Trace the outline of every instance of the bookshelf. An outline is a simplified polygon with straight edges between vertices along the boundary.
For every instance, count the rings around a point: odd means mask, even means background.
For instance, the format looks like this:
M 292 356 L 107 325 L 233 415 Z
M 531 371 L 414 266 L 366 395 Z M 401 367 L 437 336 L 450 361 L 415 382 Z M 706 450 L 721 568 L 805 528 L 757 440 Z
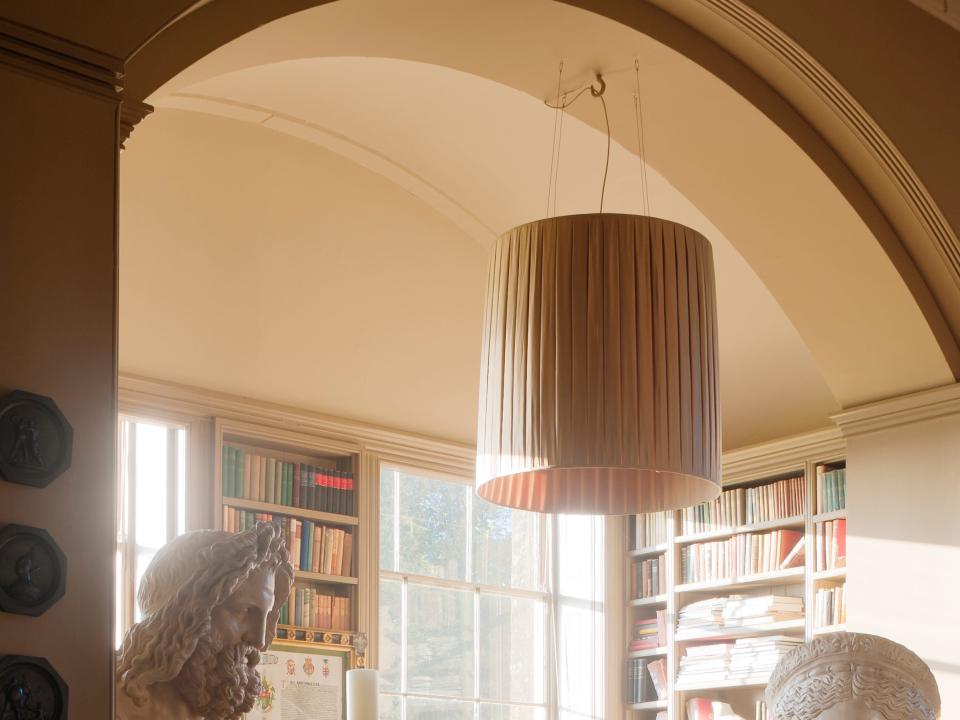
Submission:
M 295 569 L 293 593 L 278 623 L 278 636 L 293 640 L 301 639 L 349 642 L 359 628 L 358 606 L 363 589 L 357 570 L 363 537 L 359 510 L 362 486 L 360 448 L 353 443 L 235 420 L 218 418 L 214 420 L 213 450 L 216 520 L 218 529 L 241 531 L 257 520 L 275 521 L 287 537 L 288 549 Z
M 780 447 L 766 457 L 761 449 L 724 467 L 724 498 L 710 507 L 627 518 L 624 556 L 627 598 L 624 608 L 624 720 L 687 720 L 687 702 L 697 697 L 727 703 L 744 719 L 758 718 L 770 667 L 755 658 L 773 657 L 818 634 L 845 629 L 845 465 L 841 440 L 832 439 L 817 446 L 799 443 L 796 450 Z M 665 570 L 665 585 L 654 595 L 637 598 L 636 565 L 654 560 Z M 644 684 L 638 693 L 636 663 L 662 663 Z M 656 694 L 654 675 L 663 671 L 664 695 Z

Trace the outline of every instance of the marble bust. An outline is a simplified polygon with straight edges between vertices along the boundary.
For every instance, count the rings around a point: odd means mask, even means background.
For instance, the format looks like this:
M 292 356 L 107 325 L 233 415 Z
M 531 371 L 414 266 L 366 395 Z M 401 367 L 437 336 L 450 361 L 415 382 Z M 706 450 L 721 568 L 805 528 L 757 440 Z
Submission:
M 278 612 L 290 593 L 294 575 L 282 536 L 274 524 L 262 522 L 247 531 L 237 534 L 210 530 L 196 531 L 176 538 L 159 551 L 145 571 L 137 598 L 144 618 L 128 631 L 119 654 L 116 675 L 116 717 L 120 720 L 233 720 L 252 708 L 261 687 L 256 665 L 275 635 Z
M 821 636 L 787 653 L 774 670 L 766 691 L 766 702 L 773 720 L 935 720 L 940 717 L 940 696 L 934 676 L 927 665 L 913 652 L 901 645 L 880 636 L 841 632 Z

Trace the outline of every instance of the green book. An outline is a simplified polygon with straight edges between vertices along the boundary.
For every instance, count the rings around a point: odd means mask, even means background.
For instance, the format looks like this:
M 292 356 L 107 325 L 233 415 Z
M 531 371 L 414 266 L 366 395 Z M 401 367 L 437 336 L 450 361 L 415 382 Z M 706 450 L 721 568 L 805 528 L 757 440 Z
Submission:
M 242 477 L 243 469 L 243 451 L 238 448 L 234 448 L 233 481 L 233 493 L 234 497 L 243 497 L 242 487 L 243 481 Z
M 268 458 L 267 461 L 266 484 L 266 493 L 265 502 L 271 503 L 275 502 L 276 463 L 275 458 Z
M 280 486 L 278 503 L 285 506 L 287 503 L 286 499 L 287 493 L 287 469 L 288 463 L 282 462 L 280 465 Z
M 286 493 L 284 501 L 284 505 L 288 506 L 292 506 L 293 472 L 293 463 L 285 463 L 286 475 L 286 482 L 285 487 Z
M 839 499 L 841 508 L 845 508 L 845 469 L 838 470 L 839 476 Z
M 223 496 L 227 497 L 230 495 L 229 474 L 229 459 L 230 455 L 228 447 L 224 445 L 222 448 L 221 473 L 222 491 Z

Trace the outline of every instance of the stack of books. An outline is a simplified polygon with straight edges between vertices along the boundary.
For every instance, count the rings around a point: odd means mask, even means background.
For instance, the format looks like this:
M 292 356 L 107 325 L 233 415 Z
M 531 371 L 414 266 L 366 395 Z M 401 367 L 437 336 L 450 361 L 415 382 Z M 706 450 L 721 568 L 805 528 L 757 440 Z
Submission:
M 701 638 L 712 633 L 723 634 L 733 628 L 743 628 L 762 627 L 771 623 L 793 620 L 802 620 L 804 616 L 803 599 L 798 597 L 767 595 L 752 596 L 733 595 L 726 597 L 712 598 L 692 603 L 680 609 L 676 639 L 680 641 L 693 638 Z
M 666 573 L 665 554 L 654 558 L 633 562 L 631 566 L 630 589 L 630 596 L 635 599 L 653 597 L 666 592 Z
M 680 663 L 680 671 L 677 682 L 677 689 L 718 686 L 728 683 L 748 685 L 766 683 L 777 664 L 786 653 L 804 642 L 802 638 L 778 635 L 766 637 L 743 638 L 730 642 L 688 647 Z
M 777 530 L 770 533 L 738 535 L 723 541 L 698 543 L 681 547 L 681 582 L 688 583 L 710 581 L 799 567 L 803 564 L 803 532 L 794 530 Z
M 818 466 L 816 480 L 817 514 L 840 510 L 845 508 L 845 468 L 829 469 L 823 466 Z
M 295 588 L 288 601 L 280 610 L 279 624 L 342 631 L 350 629 L 350 598 L 321 593 L 313 588 Z
M 647 549 L 667 542 L 667 513 L 663 512 L 653 513 L 629 516 L 629 527 L 630 549 L 635 550 Z
M 237 447 L 224 445 L 222 459 L 222 495 L 297 508 L 349 515 L 354 514 L 355 500 L 354 476 L 352 472 L 301 463 L 295 463 L 251 453 Z
M 832 570 L 845 567 L 846 559 L 846 520 L 841 518 L 836 520 L 816 523 L 816 571 Z
M 737 640 L 731 652 L 728 679 L 748 684 L 753 683 L 766 683 L 781 658 L 794 648 L 805 643 L 802 638 L 783 636 L 745 638 Z
M 639 619 L 634 622 L 633 636 L 629 645 L 629 651 L 637 651 L 648 650 L 666 646 L 666 610 L 656 612 L 656 617 Z
M 831 625 L 837 625 L 846 623 L 845 583 L 833 588 L 821 588 L 817 590 L 816 597 L 815 627 L 825 627 Z

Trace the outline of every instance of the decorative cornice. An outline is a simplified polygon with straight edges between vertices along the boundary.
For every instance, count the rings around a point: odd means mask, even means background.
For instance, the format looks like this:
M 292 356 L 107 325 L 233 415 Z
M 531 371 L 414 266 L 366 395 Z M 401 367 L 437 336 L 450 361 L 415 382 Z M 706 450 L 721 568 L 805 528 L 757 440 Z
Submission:
M 183 385 L 128 375 L 119 375 L 119 399 L 121 408 L 151 409 L 165 412 L 239 420 L 321 435 L 344 442 L 361 444 L 363 451 L 373 452 L 382 458 L 400 463 L 414 463 L 421 468 L 454 475 L 472 477 L 474 473 L 475 449 L 470 446 L 361 422 Z
M 742 31 L 776 57 L 796 74 L 827 106 L 831 108 L 871 154 L 900 193 L 929 236 L 956 284 L 960 287 L 960 240 L 934 200 L 910 165 L 891 140 L 867 112 L 843 86 L 799 44 L 761 14 L 740 0 L 696 0 Z
M 121 150 L 125 149 L 125 144 L 137 124 L 154 111 L 154 106 L 141 102 L 126 99 L 121 102 L 120 111 L 119 136 L 119 146 Z
M 725 452 L 722 458 L 722 478 L 724 485 L 761 476 L 769 476 L 804 469 L 806 461 L 824 462 L 840 459 L 845 452 L 846 444 L 842 434 L 838 428 L 826 428 L 821 430 L 792 436 L 756 445 Z
M 119 378 L 119 397 L 121 409 L 128 412 L 158 412 L 167 417 L 185 416 L 229 419 L 257 423 L 309 433 L 315 433 L 347 443 L 360 444 L 363 453 L 374 453 L 380 459 L 400 465 L 426 469 L 454 476 L 473 478 L 475 470 L 475 447 L 464 444 L 309 411 L 159 380 L 121 374 Z M 770 476 L 803 468 L 806 460 L 829 461 L 842 458 L 847 446 L 839 428 L 827 428 L 727 452 L 722 455 L 722 479 L 726 483 L 762 476 Z
M 831 417 L 846 438 L 951 415 L 960 415 L 960 383 L 958 383 L 872 403 L 849 409 Z
M 0 62 L 26 72 L 68 85 L 76 89 L 112 100 L 119 101 L 122 94 L 124 61 L 65 39 L 52 35 L 0 18 Z

